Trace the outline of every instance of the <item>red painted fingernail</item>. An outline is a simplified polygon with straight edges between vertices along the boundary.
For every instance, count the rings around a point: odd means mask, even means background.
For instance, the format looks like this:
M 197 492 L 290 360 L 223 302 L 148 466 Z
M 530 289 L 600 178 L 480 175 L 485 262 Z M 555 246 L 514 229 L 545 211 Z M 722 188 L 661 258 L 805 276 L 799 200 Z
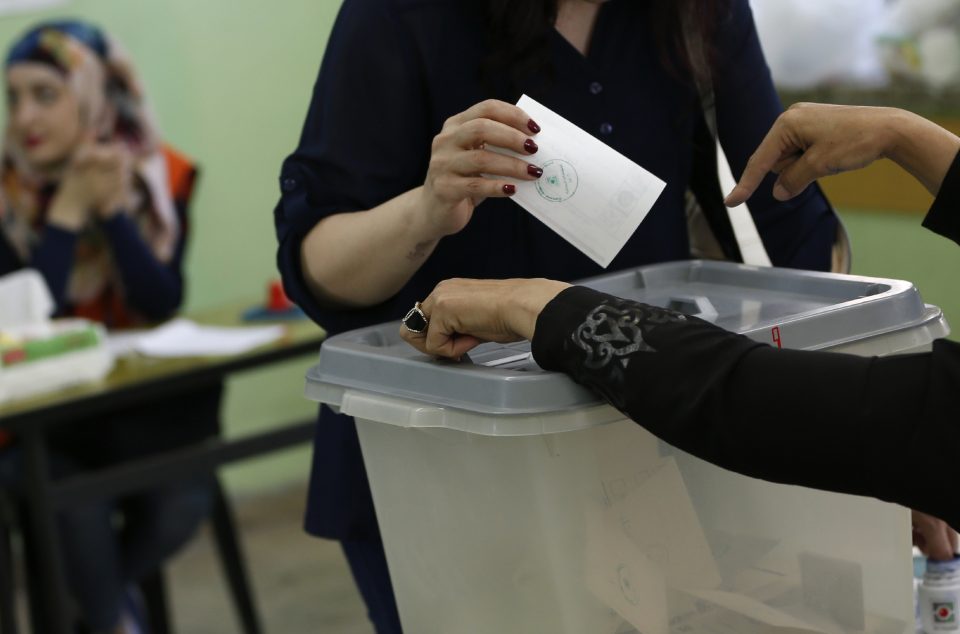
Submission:
M 532 164 L 528 164 L 527 169 L 528 174 L 536 178 L 540 178 L 543 174 L 543 170 L 537 166 Z
M 531 139 L 527 139 L 523 145 L 524 149 L 530 154 L 535 154 L 538 150 L 538 145 Z
M 530 119 L 527 124 L 527 127 L 535 134 L 541 131 L 540 127 L 534 120 Z
M 516 189 L 515 185 L 511 184 L 505 184 L 502 188 L 503 192 L 508 196 L 512 196 L 516 193 Z

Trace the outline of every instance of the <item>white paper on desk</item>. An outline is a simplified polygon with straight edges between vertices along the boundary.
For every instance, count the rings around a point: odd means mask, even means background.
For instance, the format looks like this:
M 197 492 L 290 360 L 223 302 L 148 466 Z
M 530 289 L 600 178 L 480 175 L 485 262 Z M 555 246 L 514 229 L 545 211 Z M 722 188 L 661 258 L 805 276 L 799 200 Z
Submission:
M 133 343 L 133 348 L 139 353 L 154 357 L 218 356 L 239 354 L 277 340 L 283 336 L 284 332 L 283 326 L 244 327 L 237 328 L 204 326 L 183 318 L 177 318 L 147 333 Z
M 108 348 L 115 357 L 131 356 L 138 353 L 137 347 L 141 339 L 151 332 L 148 330 L 122 330 L 108 332 L 106 342 Z
M 524 94 L 516 104 L 540 124 L 542 130 L 535 138 L 540 150 L 533 156 L 513 155 L 536 164 L 545 171 L 537 181 L 518 181 L 514 201 L 603 267 L 607 267 L 640 225 L 664 189 L 666 183 L 643 168 L 531 98 Z

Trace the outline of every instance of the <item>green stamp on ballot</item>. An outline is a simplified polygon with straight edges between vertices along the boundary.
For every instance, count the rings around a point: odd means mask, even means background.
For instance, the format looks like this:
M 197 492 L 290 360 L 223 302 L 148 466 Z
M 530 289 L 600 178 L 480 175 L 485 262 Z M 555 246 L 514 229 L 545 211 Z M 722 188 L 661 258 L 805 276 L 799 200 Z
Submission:
M 539 195 L 546 200 L 553 202 L 563 202 L 569 199 L 576 193 L 578 185 L 578 175 L 572 164 L 561 159 L 550 159 L 542 165 L 543 174 L 535 183 Z

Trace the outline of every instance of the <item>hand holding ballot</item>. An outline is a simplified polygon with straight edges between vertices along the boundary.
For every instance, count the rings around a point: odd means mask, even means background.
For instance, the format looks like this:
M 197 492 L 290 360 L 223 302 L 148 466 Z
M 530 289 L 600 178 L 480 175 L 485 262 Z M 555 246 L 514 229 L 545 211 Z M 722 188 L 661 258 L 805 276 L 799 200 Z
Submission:
M 436 239 L 458 232 L 466 226 L 475 207 L 487 197 L 511 196 L 519 205 L 603 267 L 608 266 L 640 224 L 666 186 L 664 182 L 605 144 L 524 94 L 516 106 L 493 100 L 485 101 L 447 120 L 433 142 L 431 159 L 422 193 L 424 200 L 421 205 Z
M 469 221 L 476 206 L 487 198 L 512 196 L 516 191 L 515 180 L 526 181 L 537 179 L 543 172 L 532 160 L 539 147 L 532 137 L 540 131 L 539 125 L 519 107 L 493 99 L 480 103 L 446 120 L 440 132 L 434 137 L 429 165 L 424 184 L 420 191 L 421 202 L 416 206 L 422 211 L 427 228 L 427 236 L 435 240 L 460 231 Z M 491 151 L 492 146 L 512 151 L 511 156 Z
M 549 109 L 524 94 L 517 104 L 543 125 L 543 132 L 538 136 L 539 150 L 537 158 L 544 174 L 537 181 L 518 183 L 513 200 L 544 224 L 605 269 L 618 254 L 650 211 L 664 189 L 665 183 L 642 167 Z

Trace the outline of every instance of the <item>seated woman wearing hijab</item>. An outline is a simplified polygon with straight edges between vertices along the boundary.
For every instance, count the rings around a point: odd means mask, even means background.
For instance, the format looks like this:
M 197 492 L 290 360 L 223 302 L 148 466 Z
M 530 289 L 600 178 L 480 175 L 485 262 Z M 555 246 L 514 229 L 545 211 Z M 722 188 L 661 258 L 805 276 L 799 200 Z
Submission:
M 30 30 L 8 52 L 5 73 L 8 113 L 0 179 L 0 275 L 28 266 L 41 272 L 55 300 L 58 316 L 78 316 L 100 321 L 110 328 L 140 327 L 173 316 L 183 299 L 182 259 L 185 245 L 186 210 L 196 173 L 189 161 L 161 143 L 134 70 L 116 43 L 92 25 L 74 21 L 44 23 Z M 185 543 L 211 508 L 213 488 L 209 475 L 170 483 L 126 498 L 72 508 L 61 513 L 61 532 L 68 578 L 86 626 L 96 632 L 142 632 L 135 582 L 154 570 Z M 55 430 L 49 439 L 55 478 L 195 442 L 217 432 L 221 387 L 218 383 L 163 402 L 139 403 Z M 21 460 L 14 438 L 0 452 L 0 488 L 18 492 Z
M 929 353 L 872 358 L 833 353 L 775 349 L 690 316 L 553 280 L 453 280 L 441 282 L 420 306 L 429 321 L 423 334 L 401 327 L 402 337 L 425 353 L 457 359 L 480 342 L 531 339 L 534 358 L 545 369 L 566 372 L 665 441 L 724 468 L 766 480 L 873 497 L 903 505 L 945 520 L 952 528 L 960 528 L 960 508 L 955 489 L 959 474 L 955 452 L 960 440 L 960 344 L 938 339 Z M 786 200 L 804 191 L 816 178 L 865 166 L 880 158 L 890 158 L 916 177 L 936 198 L 923 223 L 927 228 L 960 244 L 960 138 L 915 115 L 896 109 L 800 104 L 782 114 L 757 150 L 727 201 L 731 206 L 746 201 L 770 170 L 779 173 L 773 195 Z M 951 555 L 957 544 L 952 530 L 920 537 L 937 543 L 942 558 Z M 616 340 L 603 335 L 613 329 L 622 334 Z M 822 415 L 826 404 L 834 415 L 826 419 Z M 586 363 L 589 357 L 606 361 Z

